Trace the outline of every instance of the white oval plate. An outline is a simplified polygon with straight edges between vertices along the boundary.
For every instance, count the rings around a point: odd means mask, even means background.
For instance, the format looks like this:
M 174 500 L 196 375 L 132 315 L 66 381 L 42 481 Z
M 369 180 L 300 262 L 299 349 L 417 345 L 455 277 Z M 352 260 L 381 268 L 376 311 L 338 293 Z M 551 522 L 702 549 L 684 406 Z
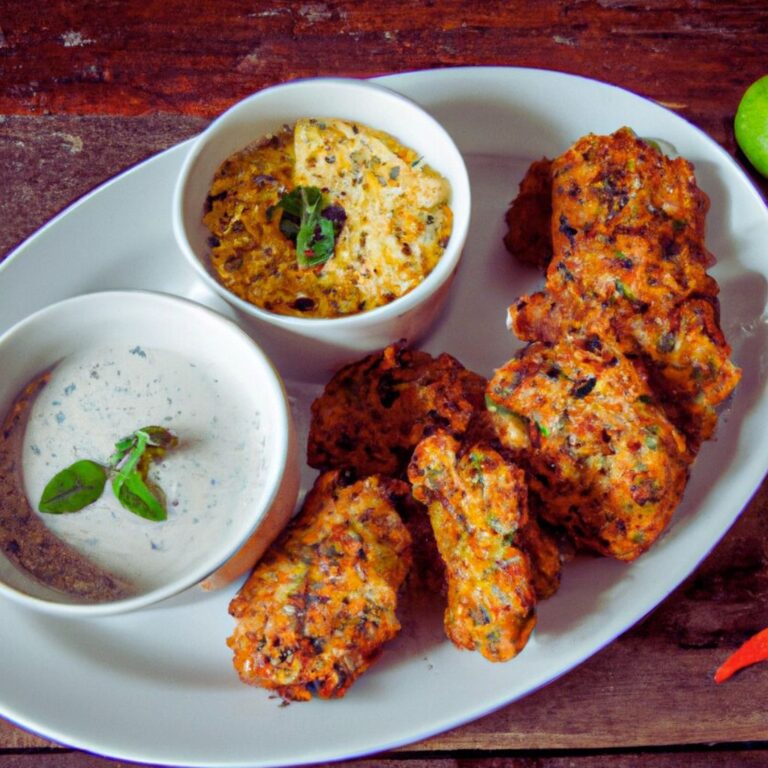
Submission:
M 504 329 L 505 309 L 516 296 L 537 286 L 537 275 L 514 264 L 501 245 L 504 212 L 528 163 L 545 155 L 557 155 L 585 132 L 607 133 L 627 124 L 642 136 L 662 139 L 695 163 L 699 182 L 712 199 L 707 245 L 720 259 L 713 273 L 721 285 L 723 325 L 745 377 L 722 417 L 716 440 L 703 446 L 684 499 L 666 535 L 650 552 L 629 566 L 606 560 L 586 559 L 567 564 L 560 593 L 541 606 L 539 623 L 525 651 L 511 663 L 493 665 L 476 654 L 456 650 L 442 635 L 439 612 L 408 619 L 403 633 L 387 647 L 380 662 L 340 700 L 279 707 L 279 700 L 237 681 L 225 641 L 233 625 L 226 608 L 234 589 L 205 595 L 192 591 L 138 614 L 93 620 L 68 620 L 36 614 L 0 599 L 0 713 L 21 725 L 65 744 L 118 758 L 160 764 L 221 767 L 291 765 L 351 757 L 408 743 L 472 720 L 538 688 L 585 660 L 651 610 L 692 571 L 731 525 L 758 486 L 768 468 L 765 307 L 768 282 L 768 213 L 758 193 L 726 152 L 680 117 L 638 96 L 601 83 L 552 72 L 500 67 L 417 72 L 381 80 L 421 103 L 451 131 L 468 162 L 473 190 L 473 219 L 467 247 L 447 315 L 425 345 L 430 352 L 448 351 L 477 371 L 488 375 L 519 346 Z M 0 330 L 47 303 L 89 290 L 130 287 L 162 289 L 228 310 L 199 284 L 176 247 L 170 225 L 173 184 L 189 143 L 165 152 L 98 189 L 35 234 L 0 267 Z M 304 431 L 309 401 L 318 389 L 288 384 Z

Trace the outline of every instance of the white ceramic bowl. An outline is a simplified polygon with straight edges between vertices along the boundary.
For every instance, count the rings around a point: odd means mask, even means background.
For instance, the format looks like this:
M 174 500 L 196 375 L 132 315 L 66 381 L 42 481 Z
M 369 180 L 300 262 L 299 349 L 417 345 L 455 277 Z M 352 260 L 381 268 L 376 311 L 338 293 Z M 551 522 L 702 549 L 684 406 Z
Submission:
M 279 364 L 284 375 L 305 380 L 321 379 L 342 364 L 402 338 L 415 342 L 424 335 L 438 315 L 445 300 L 467 236 L 471 206 L 468 174 L 462 157 L 452 138 L 435 119 L 412 101 L 380 85 L 356 79 L 322 78 L 296 81 L 262 90 L 240 102 L 219 117 L 195 140 L 184 163 L 176 187 L 173 210 L 175 234 L 178 244 L 206 285 L 234 307 L 241 320 Z M 207 241 L 210 234 L 202 222 L 206 200 L 215 171 L 226 158 L 256 140 L 304 117 L 349 119 L 388 133 L 423 156 L 427 163 L 449 180 L 452 191 L 453 229 L 448 246 L 434 270 L 415 289 L 388 304 L 363 313 L 331 319 L 303 318 L 276 314 L 250 304 L 223 287 L 210 270 Z
M 249 569 L 294 512 L 299 482 L 299 463 L 292 419 L 281 380 L 263 351 L 235 323 L 200 305 L 170 295 L 140 291 L 112 291 L 75 297 L 50 306 L 25 319 L 0 337 L 0 408 L 5 416 L 18 393 L 34 378 L 53 366 L 51 377 L 29 408 L 22 450 L 23 479 L 20 484 L 35 511 L 45 483 L 61 469 L 82 458 L 106 464 L 117 440 L 137 429 L 154 424 L 173 429 L 180 444 L 152 467 L 150 476 L 167 495 L 168 520 L 159 523 L 146 520 L 121 507 L 108 484 L 100 500 L 79 512 L 56 515 L 34 512 L 54 534 L 102 568 L 133 585 L 131 595 L 99 602 L 82 602 L 38 582 L 11 562 L 0 546 L 0 593 L 38 609 L 74 616 L 89 616 L 138 609 L 198 584 L 212 588 L 225 584 Z

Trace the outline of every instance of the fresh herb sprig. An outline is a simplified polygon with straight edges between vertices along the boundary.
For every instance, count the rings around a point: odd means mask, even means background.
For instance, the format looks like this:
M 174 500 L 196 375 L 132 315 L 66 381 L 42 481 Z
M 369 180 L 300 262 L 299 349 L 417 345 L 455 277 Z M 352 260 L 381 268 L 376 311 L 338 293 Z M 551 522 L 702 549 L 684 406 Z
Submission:
M 164 493 L 148 479 L 148 472 L 152 461 L 162 458 L 167 450 L 178 446 L 178 438 L 173 432 L 158 426 L 148 426 L 137 430 L 116 443 L 114 451 L 106 465 L 87 459 L 77 461 L 54 476 L 44 488 L 39 505 L 40 512 L 55 514 L 76 512 L 100 499 L 109 478 L 115 496 L 123 507 L 135 514 L 151 521 L 167 520 Z
M 336 240 L 346 220 L 346 213 L 340 205 L 326 205 L 321 189 L 311 186 L 298 186 L 289 192 L 285 193 L 276 204 L 269 209 L 267 216 L 271 217 L 276 209 L 283 209 L 279 225 L 282 234 L 296 244 L 297 262 L 302 267 L 313 267 L 323 264 L 333 256 Z

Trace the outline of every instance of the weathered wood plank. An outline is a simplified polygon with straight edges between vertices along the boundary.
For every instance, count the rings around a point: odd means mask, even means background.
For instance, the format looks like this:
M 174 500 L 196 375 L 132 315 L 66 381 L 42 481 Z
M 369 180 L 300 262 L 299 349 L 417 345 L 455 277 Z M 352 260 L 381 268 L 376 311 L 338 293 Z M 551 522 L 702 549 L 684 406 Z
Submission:
M 154 154 L 198 133 L 209 122 L 202 118 L 160 115 L 146 118 L 80 117 L 76 116 L 31 118 L 27 117 L 0 116 L 0 182 L 3 192 L 0 196 L 0 259 L 12 248 L 73 201 L 113 176 Z
M 141 3 L 74 3 L 52 0 L 41 14 L 39 3 L 5 0 L 0 18 L 0 113 L 137 114 L 167 112 L 212 116 L 250 91 L 291 78 L 336 73 L 365 76 L 416 69 L 463 65 L 511 65 L 558 69 L 617 83 L 649 97 L 685 108 L 698 123 L 735 110 L 735 96 L 764 71 L 768 37 L 768 11 L 762 1 L 654 0 L 641 4 L 611 0 L 559 0 L 555 2 L 432 0 L 426 2 L 331 0 L 312 2 L 239 2 L 228 0 L 195 4 L 194 14 L 183 0 L 153 0 Z
M 681 768 L 710 768 L 716 762 L 719 768 L 760 768 L 768 763 L 768 750 L 757 747 L 741 749 L 721 749 L 647 751 L 643 752 L 579 753 L 571 755 L 555 754 L 532 755 L 525 753 L 498 753 L 491 756 L 460 752 L 454 756 L 427 758 L 385 755 L 335 763 L 316 764 L 315 768 L 415 768 L 617 768 Z M 3 768 L 130 768 L 136 764 L 110 760 L 81 753 L 54 750 L 27 754 L 0 754 Z

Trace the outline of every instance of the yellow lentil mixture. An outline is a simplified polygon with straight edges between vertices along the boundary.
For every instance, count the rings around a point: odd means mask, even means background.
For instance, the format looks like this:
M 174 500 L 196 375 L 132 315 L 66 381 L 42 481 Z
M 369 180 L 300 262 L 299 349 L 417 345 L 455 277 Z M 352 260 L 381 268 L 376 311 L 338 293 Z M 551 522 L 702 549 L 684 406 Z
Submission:
M 403 146 L 388 134 L 338 119 L 300 119 L 296 124 L 250 145 L 227 159 L 218 170 L 211 185 L 204 222 L 210 232 L 210 261 L 221 283 L 241 298 L 261 308 L 280 314 L 310 317 L 329 318 L 363 312 L 388 303 L 413 289 L 432 271 L 444 251 L 452 231 L 449 182 L 430 167 L 414 151 Z M 342 207 L 346 217 L 334 243 L 333 254 L 325 263 L 311 267 L 299 266 L 295 243 L 281 231 L 280 221 L 285 212 L 277 205 L 285 194 L 300 187 L 314 187 L 322 191 L 323 206 Z

